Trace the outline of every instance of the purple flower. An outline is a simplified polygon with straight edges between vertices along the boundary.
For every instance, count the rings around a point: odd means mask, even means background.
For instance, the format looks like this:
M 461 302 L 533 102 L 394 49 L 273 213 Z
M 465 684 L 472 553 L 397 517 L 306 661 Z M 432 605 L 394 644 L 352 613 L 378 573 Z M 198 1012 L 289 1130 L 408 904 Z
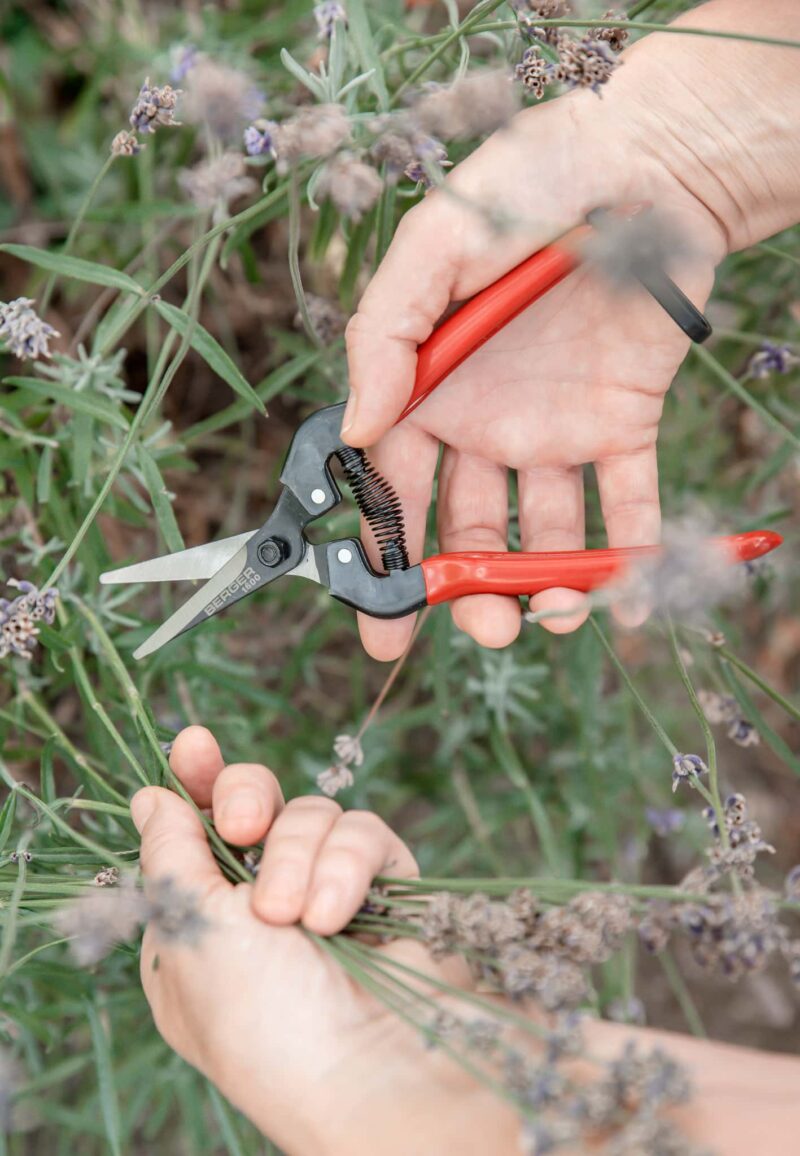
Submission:
M 404 169 L 404 176 L 417 183 L 421 183 L 428 189 L 432 184 L 430 169 L 440 169 L 450 164 L 447 158 L 447 151 L 443 144 L 435 138 L 430 136 L 417 136 L 412 143 L 414 158 Z
M 314 8 L 314 15 L 317 25 L 320 40 L 331 40 L 336 22 L 342 22 L 346 25 L 346 13 L 344 7 L 335 0 L 323 0 L 323 2 L 316 4 Z
M 0 340 L 5 343 L 9 351 L 22 360 L 50 357 L 49 342 L 51 337 L 59 336 L 58 332 L 38 316 L 33 307 L 34 300 L 21 297 L 7 303 L 0 302 Z
M 668 808 L 662 809 L 651 807 L 647 807 L 644 812 L 648 823 L 658 837 L 665 837 L 682 829 L 685 823 L 685 812 L 675 808 Z
M 673 758 L 672 787 L 673 792 L 677 790 L 678 785 L 685 780 L 692 783 L 695 778 L 707 772 L 708 768 L 700 757 L 694 754 L 687 754 L 677 753 Z
M 785 374 L 800 363 L 800 359 L 788 345 L 775 345 L 767 342 L 751 357 L 748 367 L 749 375 L 757 379 L 765 379 L 774 373 Z
M 278 126 L 275 122 L 259 119 L 244 130 L 243 139 L 246 153 L 251 156 L 262 156 L 267 155 L 274 156 L 274 132 Z
M 151 85 L 148 77 L 141 88 L 137 100 L 132 109 L 130 116 L 130 124 L 135 131 L 145 134 L 153 132 L 160 126 L 175 126 L 181 124 L 175 120 L 175 110 L 181 91 L 174 89 L 169 85 L 159 86 Z

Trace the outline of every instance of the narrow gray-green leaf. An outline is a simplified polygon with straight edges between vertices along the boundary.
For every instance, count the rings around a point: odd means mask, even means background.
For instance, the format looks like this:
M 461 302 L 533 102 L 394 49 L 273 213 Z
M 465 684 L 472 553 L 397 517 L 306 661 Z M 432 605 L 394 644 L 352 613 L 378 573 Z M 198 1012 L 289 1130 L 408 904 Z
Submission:
M 104 265 L 78 258 L 50 252 L 31 246 L 8 243 L 0 244 L 0 252 L 4 252 L 43 269 L 73 279 L 113 288 L 143 296 L 145 291 L 134 279 L 124 273 Z
M 382 63 L 370 26 L 367 6 L 364 0 L 347 0 L 347 10 L 348 32 L 356 48 L 362 69 L 370 73 L 369 82 L 376 94 L 381 111 L 389 111 L 390 99 L 385 80 Z
M 86 1008 L 91 1034 L 98 1080 L 98 1091 L 105 1130 L 112 1156 L 122 1156 L 121 1130 L 119 1109 L 113 1075 L 113 1064 L 109 1040 L 99 1013 L 97 996 L 95 1002 L 86 1004 Z
M 54 381 L 36 378 L 12 376 L 4 379 L 5 384 L 14 385 L 36 396 L 50 399 L 74 411 L 87 414 L 127 432 L 129 423 L 118 405 L 106 398 L 90 392 L 73 390 Z
M 198 323 L 194 321 L 190 343 L 192 347 L 206 362 L 213 371 L 219 376 L 241 397 L 262 413 L 266 413 L 263 403 L 231 358 L 211 334 Z M 183 337 L 189 329 L 190 319 L 182 310 L 162 300 L 157 300 L 154 305 L 163 318 Z
M 156 462 L 144 446 L 140 445 L 137 453 L 138 461 L 152 501 L 159 527 L 169 552 L 174 552 L 184 549 L 184 543 L 165 484 Z
M 8 796 L 0 812 L 0 855 L 8 842 L 12 829 L 15 816 L 17 795 L 16 791 L 11 791 Z

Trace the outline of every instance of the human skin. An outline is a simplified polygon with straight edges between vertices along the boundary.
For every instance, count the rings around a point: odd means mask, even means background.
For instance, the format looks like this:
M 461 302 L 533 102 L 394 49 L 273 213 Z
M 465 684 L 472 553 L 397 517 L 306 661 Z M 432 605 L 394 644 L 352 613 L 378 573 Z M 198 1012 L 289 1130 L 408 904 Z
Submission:
M 603 275 L 584 266 L 519 317 L 457 369 L 400 427 L 392 428 L 412 390 L 417 349 L 450 303 L 469 297 L 578 222 L 594 207 L 650 201 L 679 227 L 695 254 L 672 273 L 694 302 L 704 306 L 720 259 L 800 220 L 800 50 L 671 33 L 653 34 L 629 49 L 601 96 L 584 89 L 522 112 L 450 173 L 445 184 L 407 214 L 347 329 L 351 400 L 342 431 L 346 441 L 364 448 L 395 487 L 404 505 L 412 561 L 420 559 L 439 446 L 444 445 L 436 508 L 441 551 L 507 549 L 509 468 L 518 472 L 520 545 L 524 551 L 579 549 L 585 545 L 583 465 L 594 464 L 609 545 L 623 547 L 655 543 L 660 529 L 656 442 L 665 394 L 689 346 L 686 337 L 645 293 L 616 295 Z M 794 0 L 713 0 L 676 20 L 674 25 L 800 40 L 800 5 Z M 486 647 L 512 643 L 520 628 L 519 600 L 482 594 L 453 602 L 454 622 Z M 562 614 L 542 623 L 555 633 L 575 629 L 587 616 L 586 598 L 571 590 L 550 590 L 531 599 L 531 609 Z M 409 640 L 412 620 L 381 622 L 361 616 L 362 641 L 370 654 L 385 661 L 399 656 Z M 521 225 L 498 234 L 474 206 L 489 206 Z
M 375 814 L 342 811 L 333 801 L 310 795 L 285 804 L 277 777 L 257 762 L 226 765 L 211 732 L 195 725 L 177 736 L 170 758 L 173 769 L 199 807 L 210 807 L 218 833 L 229 842 L 243 845 L 266 841 L 256 883 L 233 885 L 224 878 L 212 855 L 198 812 L 176 794 L 158 787 L 145 788 L 133 797 L 131 812 L 142 839 L 141 864 L 146 884 L 167 877 L 194 897 L 207 927 L 196 944 L 160 940 L 155 926 L 146 929 L 141 952 L 141 980 L 158 1029 L 170 1047 L 203 1073 L 288 1156 L 396 1156 L 410 1153 L 518 1156 L 519 1124 L 514 1112 L 439 1051 L 427 1049 L 418 1034 L 350 979 L 302 930 L 328 936 L 344 928 L 361 904 L 375 873 L 415 876 L 416 861 L 400 839 Z M 695 1085 L 695 1099 L 673 1116 L 691 1139 L 725 1156 L 787 1153 L 800 1128 L 800 1061 L 654 1031 L 596 1022 L 587 1027 L 587 1048 L 600 1059 L 616 1055 L 631 1037 L 643 1046 L 663 1045 L 688 1067 Z M 378 950 L 428 974 L 467 988 L 470 974 L 459 958 L 434 962 L 417 941 L 397 940 Z M 441 1005 L 463 1013 L 456 996 Z

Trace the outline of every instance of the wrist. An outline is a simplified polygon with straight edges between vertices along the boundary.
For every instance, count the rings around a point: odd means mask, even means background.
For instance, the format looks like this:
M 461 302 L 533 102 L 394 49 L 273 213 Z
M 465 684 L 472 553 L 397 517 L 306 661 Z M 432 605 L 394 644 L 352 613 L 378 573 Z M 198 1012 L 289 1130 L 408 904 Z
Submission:
M 729 253 L 745 247 L 800 221 L 800 138 L 796 131 L 796 110 L 800 105 L 800 50 L 739 40 L 669 33 L 651 35 L 623 55 L 624 63 L 607 89 L 617 113 L 624 117 L 640 151 L 655 157 L 716 221 Z M 674 26 L 800 40 L 800 6 L 793 0 L 776 0 L 756 7 L 748 0 L 713 0 L 674 21 Z

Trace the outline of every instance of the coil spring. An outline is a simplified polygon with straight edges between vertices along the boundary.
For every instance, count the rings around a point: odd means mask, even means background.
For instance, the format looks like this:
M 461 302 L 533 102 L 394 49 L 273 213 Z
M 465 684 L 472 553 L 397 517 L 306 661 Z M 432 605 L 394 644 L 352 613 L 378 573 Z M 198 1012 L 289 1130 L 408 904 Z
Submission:
M 400 500 L 389 482 L 380 474 L 361 449 L 346 446 L 336 452 L 356 503 L 372 533 L 379 551 L 384 569 L 388 572 L 408 569 L 410 565 L 406 547 L 404 519 Z

